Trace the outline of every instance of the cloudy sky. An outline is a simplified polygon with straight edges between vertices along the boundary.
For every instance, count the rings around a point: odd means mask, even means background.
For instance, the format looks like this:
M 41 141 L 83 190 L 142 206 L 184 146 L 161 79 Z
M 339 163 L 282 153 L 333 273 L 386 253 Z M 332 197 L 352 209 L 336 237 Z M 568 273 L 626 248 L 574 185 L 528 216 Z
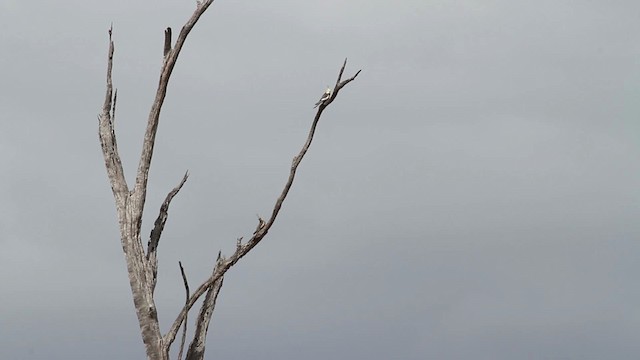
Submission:
M 174 320 L 184 298 L 177 262 L 182 260 L 193 286 L 207 278 L 219 249 L 231 253 L 237 237 L 252 235 L 257 214 L 268 215 L 315 115 L 312 107 L 326 85 L 333 83 L 344 57 L 349 58 L 346 76 L 364 70 L 323 114 L 315 140 L 277 222 L 265 241 L 228 273 L 211 327 L 206 354 L 213 359 L 638 359 L 640 326 L 640 123 L 640 3 L 636 1 L 405 0 L 243 1 L 217 0 L 191 33 L 173 74 L 158 133 L 142 234 L 147 237 L 162 199 L 188 169 L 192 176 L 174 201 L 160 247 L 160 278 L 156 297 L 163 330 Z M 97 137 L 97 116 L 104 97 L 108 26 L 113 22 L 115 44 L 114 81 L 119 93 L 116 129 L 127 176 L 132 181 L 160 66 L 164 28 L 171 25 L 176 33 L 194 9 L 195 0 L 34 1 L 0 0 L 0 198 L 0 359 L 139 359 L 145 358 L 131 299 L 112 198 Z

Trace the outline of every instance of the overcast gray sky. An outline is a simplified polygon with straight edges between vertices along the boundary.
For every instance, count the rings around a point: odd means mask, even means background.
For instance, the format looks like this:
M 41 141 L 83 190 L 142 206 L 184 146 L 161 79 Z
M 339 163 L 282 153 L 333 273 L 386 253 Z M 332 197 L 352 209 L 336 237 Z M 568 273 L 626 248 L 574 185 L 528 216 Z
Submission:
M 207 278 L 219 249 L 231 253 L 237 237 L 250 235 L 256 224 L 256 212 L 266 217 L 285 182 L 291 159 L 303 142 L 314 114 L 312 107 L 326 85 L 333 83 L 343 59 L 348 56 L 347 76 L 362 68 L 363 72 L 324 113 L 315 140 L 277 222 L 265 241 L 228 273 L 211 326 L 207 353 L 210 359 L 637 359 L 640 348 L 640 287 L 640 122 L 640 1 L 438 1 L 416 0 L 235 1 L 217 0 L 193 30 L 176 66 L 160 123 L 142 234 L 147 237 L 161 201 L 188 168 L 191 178 L 173 203 L 160 248 L 160 278 L 156 297 L 163 329 L 170 326 L 184 298 L 177 260 L 183 261 L 193 286 Z M 98 142 L 96 117 L 104 97 L 108 26 L 113 21 L 115 45 L 114 81 L 119 92 L 116 131 L 128 178 L 132 180 L 161 62 L 163 28 L 171 25 L 176 33 L 194 9 L 195 0 L 34 1 L 0 0 L 0 198 L 0 359 L 144 359 L 119 239 L 114 205 Z

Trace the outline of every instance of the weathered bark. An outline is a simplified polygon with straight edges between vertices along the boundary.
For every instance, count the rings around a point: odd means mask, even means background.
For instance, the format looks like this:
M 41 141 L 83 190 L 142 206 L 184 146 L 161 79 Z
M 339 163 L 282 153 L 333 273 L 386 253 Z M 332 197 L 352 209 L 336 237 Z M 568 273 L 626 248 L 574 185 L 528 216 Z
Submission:
M 356 78 L 362 70 L 359 70 L 353 77 L 341 81 L 347 62 L 346 58 L 340 70 L 334 89 L 331 96 L 319 106 L 305 142 L 299 153 L 293 158 L 288 179 L 284 187 L 273 208 L 271 216 L 266 223 L 261 217 L 253 235 L 246 244 L 242 244 L 242 238 L 238 239 L 235 252 L 228 258 L 221 257 L 220 253 L 212 275 L 202 284 L 198 288 L 191 296 L 189 300 L 174 322 L 168 333 L 164 337 L 165 344 L 169 346 L 174 340 L 178 330 L 187 313 L 199 298 L 205 293 L 216 287 L 216 284 L 223 279 L 225 273 L 261 241 L 266 235 L 271 227 L 274 223 L 294 181 L 297 169 L 308 150 L 312 142 L 320 118 L 325 108 L 334 101 L 341 89 Z M 205 302 L 201 310 L 201 316 L 203 313 L 210 318 L 213 312 L 215 305 L 215 300 L 208 304 Z M 205 309 L 205 305 L 211 307 L 211 309 Z M 209 324 L 209 318 L 205 322 Z M 204 334 L 206 337 L 206 328 Z
M 152 280 L 151 289 L 153 295 L 157 281 L 157 250 L 160 238 L 168 217 L 168 210 L 171 201 L 180 190 L 188 178 L 188 173 L 187 171 L 179 184 L 166 196 L 165 200 L 161 206 L 159 214 L 154 224 L 154 228 L 151 232 L 147 248 L 147 260 L 151 269 Z
M 157 262 L 155 254 L 168 209 L 169 203 L 186 180 L 186 176 L 178 188 L 167 197 L 159 218 L 164 217 L 159 227 L 157 223 L 149 243 L 149 252 L 146 257 L 140 235 L 142 217 L 146 196 L 148 178 L 160 113 L 166 94 L 168 83 L 179 54 L 189 33 L 200 17 L 214 0 L 206 0 L 199 3 L 192 16 L 183 27 L 173 48 L 171 48 L 171 32 L 169 28 L 165 31 L 164 60 L 156 93 L 149 115 L 134 188 L 131 192 L 126 183 L 115 139 L 114 125 L 116 94 L 113 89 L 112 76 L 114 45 L 112 38 L 112 29 L 109 30 L 109 47 L 107 73 L 107 88 L 104 105 L 99 120 L 99 133 L 106 166 L 115 200 L 121 235 L 121 241 L 125 257 L 134 304 L 148 359 L 168 359 L 168 350 L 163 344 L 163 339 L 159 326 L 153 294 L 156 282 L 157 270 Z
M 196 324 L 194 336 L 190 345 L 186 356 L 186 360 L 200 360 L 204 359 L 205 345 L 207 333 L 210 322 L 215 306 L 217 298 L 223 283 L 223 278 L 221 277 L 210 287 L 205 296 Z
M 250 240 L 244 244 L 238 239 L 236 250 L 228 259 L 219 254 L 211 276 L 191 294 L 181 262 L 180 267 L 186 291 L 185 305 L 166 334 L 161 334 L 154 298 L 158 267 L 157 254 L 161 236 L 168 217 L 168 210 L 172 200 L 186 182 L 188 174 L 184 175 L 183 179 L 166 197 L 161 207 L 148 241 L 146 252 L 141 238 L 141 224 L 146 197 L 149 172 L 161 110 L 164 102 L 170 77 L 180 52 L 190 31 L 214 0 L 198 1 L 197 8 L 181 30 L 172 48 L 171 43 L 171 28 L 166 28 L 163 51 L 164 59 L 155 98 L 149 114 L 134 186 L 131 191 L 127 185 L 118 151 L 114 127 L 117 93 L 113 88 L 112 77 L 114 45 L 110 28 L 105 100 L 99 117 L 99 136 L 106 167 L 115 201 L 122 245 L 135 309 L 147 357 L 151 360 L 168 360 L 170 348 L 180 327 L 184 323 L 185 327 L 179 353 L 181 357 L 185 339 L 187 314 L 199 298 L 206 293 L 197 321 L 193 339 L 186 354 L 186 360 L 203 360 L 207 332 L 218 294 L 222 286 L 225 273 L 261 241 L 274 223 L 294 180 L 297 168 L 310 146 L 319 120 L 325 108 L 334 101 L 341 89 L 356 78 L 360 71 L 347 80 L 341 80 L 346 64 L 346 59 L 339 73 L 332 95 L 321 103 L 315 116 L 306 141 L 298 155 L 293 158 L 289 177 L 281 194 L 276 201 L 270 218 L 266 221 L 260 218 L 258 225 Z

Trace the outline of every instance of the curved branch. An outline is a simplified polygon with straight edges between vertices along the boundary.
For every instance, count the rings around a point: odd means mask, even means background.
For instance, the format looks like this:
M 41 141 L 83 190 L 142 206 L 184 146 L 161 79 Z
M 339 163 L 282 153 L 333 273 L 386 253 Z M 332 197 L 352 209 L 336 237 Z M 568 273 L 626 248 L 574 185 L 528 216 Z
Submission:
M 142 152 L 140 158 L 136 177 L 136 181 L 134 191 L 136 193 L 138 202 L 137 207 L 143 209 L 146 196 L 148 177 L 154 146 L 160 114 L 166 95 L 168 83 L 178 57 L 188 35 L 199 19 L 202 15 L 213 2 L 215 0 L 205 0 L 200 2 L 192 15 L 182 28 L 179 34 L 174 47 L 170 49 L 170 44 L 166 41 L 168 37 L 170 43 L 170 31 L 165 31 L 165 56 L 154 101 L 149 114 L 147 126 L 145 133 Z
M 184 269 L 180 261 L 179 260 L 179 265 L 183 282 L 185 289 L 185 302 L 188 302 L 190 295 L 189 285 L 187 279 Z M 187 322 L 187 316 L 185 316 L 183 331 L 181 342 L 178 354 L 178 360 L 181 360 L 184 348 L 185 340 L 186 340 Z
M 187 180 L 189 175 L 187 170 L 184 175 L 180 183 L 168 193 L 160 209 L 159 214 L 154 224 L 154 227 L 151 232 L 147 248 L 147 260 L 150 266 L 149 268 L 151 272 L 151 290 L 153 294 L 157 281 L 157 268 L 158 264 L 157 259 L 157 250 L 162 232 L 168 218 L 168 212 L 171 201 L 181 189 Z
M 156 253 L 160 238 L 165 225 L 168 218 L 168 211 L 170 204 L 172 200 L 177 194 L 181 189 L 187 180 L 189 176 L 188 170 L 184 175 L 180 183 L 169 192 L 161 206 L 159 214 L 154 224 L 154 227 L 151 232 L 147 250 L 147 258 Z
M 222 279 L 225 273 L 261 241 L 274 223 L 294 181 L 297 169 L 308 150 L 311 144 L 319 121 L 323 111 L 336 97 L 340 89 L 357 77 L 361 70 L 360 70 L 352 77 L 344 81 L 340 81 L 346 65 L 346 59 L 340 71 L 334 92 L 331 98 L 324 104 L 319 107 L 312 124 L 305 142 L 301 150 L 293 159 L 288 179 L 281 194 L 276 201 L 271 216 L 267 222 L 260 221 L 258 227 L 249 241 L 245 245 L 238 241 L 235 252 L 229 258 L 225 258 L 220 255 L 213 272 L 211 276 L 196 289 L 185 306 L 178 315 L 170 329 L 163 338 L 163 342 L 168 350 L 174 340 L 178 330 L 190 309 L 203 294 L 216 286 L 217 282 Z

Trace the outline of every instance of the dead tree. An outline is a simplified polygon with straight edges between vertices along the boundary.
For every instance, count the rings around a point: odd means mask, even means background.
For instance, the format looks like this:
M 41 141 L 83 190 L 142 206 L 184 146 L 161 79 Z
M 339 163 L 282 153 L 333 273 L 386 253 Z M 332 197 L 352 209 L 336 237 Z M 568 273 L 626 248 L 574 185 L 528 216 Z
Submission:
M 164 35 L 164 57 L 155 98 L 150 110 L 135 182 L 131 188 L 127 185 L 117 145 L 114 129 L 117 95 L 112 83 L 112 74 L 114 47 L 111 28 L 109 32 L 109 42 L 106 87 L 106 94 L 101 113 L 98 117 L 99 125 L 99 136 L 109 179 L 114 197 L 120 230 L 121 242 L 125 256 L 131 291 L 142 337 L 148 360 L 168 360 L 170 349 L 181 326 L 184 325 L 178 358 L 181 358 L 186 336 L 187 315 L 197 301 L 204 295 L 204 300 L 198 314 L 192 340 L 185 355 L 188 360 L 203 359 L 208 326 L 222 285 L 225 273 L 260 242 L 272 227 L 292 185 L 298 167 L 310 146 L 319 120 L 325 108 L 334 101 L 342 88 L 357 77 L 360 71 L 350 78 L 342 80 L 346 59 L 341 68 L 335 85 L 321 100 L 311 126 L 307 139 L 299 153 L 293 158 L 288 179 L 281 194 L 276 201 L 270 217 L 264 221 L 261 217 L 251 238 L 244 242 L 242 238 L 237 239 L 236 248 L 231 256 L 223 256 L 220 252 L 210 277 L 190 293 L 186 276 L 180 262 L 180 268 L 186 291 L 186 302 L 166 334 L 161 334 L 154 298 L 158 268 L 157 253 L 160 238 L 166 222 L 170 203 L 189 177 L 187 172 L 178 185 L 169 192 L 161 207 L 145 249 L 141 236 L 142 216 L 146 198 L 148 177 L 160 115 L 171 74 L 188 35 L 201 16 L 214 0 L 198 1 L 195 11 L 182 28 L 173 45 L 171 28 L 166 29 Z

